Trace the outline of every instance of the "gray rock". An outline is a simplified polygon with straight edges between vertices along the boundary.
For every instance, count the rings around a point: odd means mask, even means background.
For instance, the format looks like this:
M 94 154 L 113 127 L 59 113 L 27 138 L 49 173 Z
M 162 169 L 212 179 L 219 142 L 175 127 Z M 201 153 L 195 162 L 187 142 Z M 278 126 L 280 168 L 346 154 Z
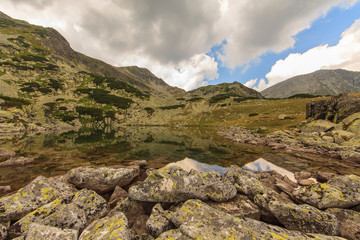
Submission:
M 0 240 L 2 240 L 6 239 L 7 233 L 7 228 L 1 224 L 0 225 Z
M 338 175 L 334 173 L 324 172 L 316 172 L 315 175 L 315 179 L 316 177 L 317 181 L 322 183 L 327 182 L 333 178 L 337 176 Z
M 131 236 L 130 231 L 128 227 L 128 222 L 126 217 L 123 213 L 119 212 L 110 217 L 106 217 L 96 220 L 87 227 L 82 233 L 79 240 L 85 240 L 89 239 L 96 240 L 104 240 L 102 239 L 111 240 L 115 240 L 119 239 L 124 240 L 130 240 Z
M 15 156 L 15 152 L 9 150 L 1 149 L 0 150 L 0 161 L 2 161 L 6 160 Z
M 327 213 L 332 214 L 336 216 L 339 222 L 339 235 L 348 239 L 355 240 L 360 239 L 360 213 L 352 210 L 335 208 L 331 208 L 326 210 Z
M 49 179 L 42 176 L 39 176 L 26 186 L 10 196 L 4 197 L 0 199 L 0 222 L 17 220 L 21 218 L 32 211 L 48 203 L 61 196 L 71 194 L 75 192 L 74 188 L 68 184 L 57 179 Z
M 70 183 L 72 183 L 79 188 L 85 188 L 96 191 L 98 193 L 102 194 L 114 190 L 117 185 L 121 187 L 129 185 L 132 180 L 137 176 L 138 176 L 140 171 L 138 166 L 122 167 L 115 167 L 117 166 L 109 167 L 98 167 L 88 166 L 86 167 L 81 167 L 70 170 L 68 174 L 68 179 Z
M 332 208 L 348 208 L 353 207 L 360 204 L 360 177 L 353 175 L 347 175 L 343 176 L 339 176 L 332 179 L 326 183 L 319 183 L 297 189 L 293 193 L 294 197 L 298 200 L 306 203 L 316 207 L 319 209 Z
M 191 240 L 194 238 L 191 238 L 182 233 L 181 230 L 177 229 L 172 229 L 174 230 L 170 230 L 166 232 L 165 232 L 159 236 L 156 240 L 171 240 Z
M 157 237 L 164 232 L 171 229 L 173 226 L 170 220 L 170 215 L 168 211 L 164 211 L 164 210 L 161 205 L 161 204 L 157 203 L 154 207 L 150 216 L 147 222 L 146 223 L 146 228 L 149 234 L 153 236 L 155 238 Z
M 213 240 L 214 239 L 263 239 L 341 239 L 343 238 L 314 234 L 308 234 L 297 231 L 292 231 L 251 219 L 245 219 L 235 218 L 218 210 L 212 208 L 199 200 L 187 200 L 180 209 L 172 214 L 171 220 L 180 231 L 172 230 L 170 236 L 180 236 L 176 239 L 209 239 Z M 166 239 L 162 237 L 169 232 L 164 232 L 159 239 Z M 180 238 L 182 237 L 189 237 L 187 238 Z
M 127 218 L 129 223 L 129 226 L 132 227 L 138 216 L 145 215 L 146 215 L 146 213 L 142 204 L 141 203 L 130 198 L 127 198 L 121 202 L 113 209 L 109 212 L 107 216 L 110 217 L 119 212 L 123 212 Z
M 311 172 L 305 171 L 301 171 L 299 172 L 295 172 L 294 175 L 295 179 L 298 181 L 312 177 L 313 174 Z
M 139 185 L 129 189 L 129 197 L 136 200 L 151 202 L 180 202 L 192 198 L 204 200 L 209 200 L 209 199 L 220 202 L 229 200 L 236 195 L 236 189 L 228 180 L 219 173 L 215 172 L 200 172 L 192 171 L 189 173 L 175 166 L 170 167 L 151 172 L 145 181 Z
M 206 202 L 209 206 L 213 208 L 224 212 L 233 216 L 234 217 L 242 218 L 246 217 L 247 218 L 251 218 L 256 220 L 260 220 L 260 212 L 259 207 L 252 202 L 247 196 L 239 194 L 237 194 L 234 198 L 226 202 L 219 203 L 217 202 Z
M 318 233 L 328 235 L 337 235 L 338 231 L 338 222 L 335 216 L 321 211 L 314 207 L 307 205 L 286 204 L 276 201 L 274 202 L 270 202 L 269 207 L 270 211 L 273 213 L 280 223 L 282 223 L 287 229 L 310 233 Z
M 145 160 L 136 160 L 131 162 L 130 161 L 129 165 L 136 165 L 140 167 L 141 168 L 146 167 L 149 163 Z
M 0 163 L 0 167 L 15 167 L 27 165 L 32 163 L 35 160 L 32 158 L 18 157 L 14 157 Z
M 10 227 L 9 231 L 9 235 L 13 237 L 26 234 L 32 222 L 50 226 L 69 229 L 82 230 L 89 224 L 95 220 L 106 215 L 110 207 L 105 200 L 95 192 L 91 190 L 83 189 L 75 194 L 65 197 L 57 199 L 50 203 L 39 208 L 25 216 Z
M 118 186 L 116 186 L 112 195 L 111 196 L 109 200 L 109 204 L 112 208 L 116 206 L 117 204 L 117 203 L 121 202 L 128 197 L 128 193 L 125 190 Z
M 78 231 L 70 229 L 62 229 L 55 227 L 48 226 L 42 225 L 35 223 L 34 223 L 30 225 L 28 232 L 25 238 L 27 240 L 52 239 L 50 240 L 77 240 L 78 238 Z
M 302 186 L 308 186 L 312 184 L 315 184 L 316 183 L 315 179 L 308 178 L 310 179 L 302 179 L 298 181 L 299 185 Z

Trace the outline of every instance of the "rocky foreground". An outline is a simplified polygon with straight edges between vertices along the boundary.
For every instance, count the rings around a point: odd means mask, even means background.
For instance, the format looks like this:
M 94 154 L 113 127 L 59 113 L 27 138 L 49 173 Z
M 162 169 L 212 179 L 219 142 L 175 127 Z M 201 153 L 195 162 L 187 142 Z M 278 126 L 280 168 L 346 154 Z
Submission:
M 155 170 L 150 168 L 145 171 L 146 161 L 137 161 L 127 166 L 99 167 L 88 166 L 73 169 L 64 176 L 51 178 L 39 176 L 26 186 L 14 193 L 0 198 L 0 239 L 60 239 L 130 239 L 139 239 L 143 240 L 156 239 L 297 239 L 360 239 L 360 177 L 353 175 L 343 176 L 320 172 L 315 173 L 299 172 L 295 174 L 296 182 L 275 172 L 253 173 L 237 166 L 231 166 L 225 175 L 215 172 L 186 171 L 178 166 L 173 166 Z

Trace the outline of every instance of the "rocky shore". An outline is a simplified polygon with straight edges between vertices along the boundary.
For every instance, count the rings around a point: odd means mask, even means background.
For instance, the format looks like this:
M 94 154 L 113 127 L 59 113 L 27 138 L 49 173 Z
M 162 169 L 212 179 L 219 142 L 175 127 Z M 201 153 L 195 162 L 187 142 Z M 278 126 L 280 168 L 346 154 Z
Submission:
M 274 132 L 265 136 L 253 131 L 239 127 L 231 127 L 222 129 L 218 134 L 238 142 L 253 144 L 265 145 L 274 150 L 283 150 L 287 152 L 300 153 L 309 153 L 316 154 L 352 161 L 356 163 L 360 163 L 360 97 L 353 97 L 343 94 L 326 100 L 314 101 L 307 104 L 307 116 L 308 122 L 301 125 L 297 128 L 290 130 L 282 130 Z
M 130 239 L 148 240 L 153 239 L 296 239 L 360 239 L 360 177 L 353 175 L 342 176 L 323 172 L 295 172 L 295 181 L 274 171 L 266 172 L 252 172 L 236 166 L 231 166 L 224 175 L 218 172 L 204 172 L 193 170 L 187 171 L 176 165 L 159 169 L 146 169 L 147 161 L 136 161 L 127 166 L 98 167 L 92 166 L 74 168 L 64 176 L 49 178 L 39 176 L 26 186 L 14 193 L 3 196 L 0 200 L 0 239 L 55 239 Z

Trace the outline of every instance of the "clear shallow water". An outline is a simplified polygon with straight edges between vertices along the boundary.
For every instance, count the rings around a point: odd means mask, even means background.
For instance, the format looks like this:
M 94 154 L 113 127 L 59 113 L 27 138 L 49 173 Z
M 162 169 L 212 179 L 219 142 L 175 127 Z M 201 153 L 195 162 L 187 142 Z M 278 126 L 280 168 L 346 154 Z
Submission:
M 270 150 L 266 147 L 235 143 L 216 134 L 217 128 L 185 127 L 174 128 L 166 127 L 128 127 L 113 131 L 101 131 L 97 130 L 87 131 L 55 133 L 40 133 L 13 135 L 0 135 L 0 148 L 16 151 L 19 156 L 33 157 L 35 160 L 33 164 L 15 168 L 0 168 L 0 185 L 11 185 L 13 189 L 17 189 L 25 185 L 38 175 L 49 176 L 60 175 L 75 167 L 88 165 L 107 166 L 127 163 L 133 160 L 143 159 L 148 160 L 151 168 L 158 168 L 173 162 L 182 160 L 187 157 L 205 163 L 228 167 L 234 164 L 242 166 L 261 157 L 273 163 L 290 171 L 309 170 L 318 170 L 336 172 L 344 174 L 353 173 L 360 175 L 360 167 L 332 159 L 309 155 L 291 155 Z

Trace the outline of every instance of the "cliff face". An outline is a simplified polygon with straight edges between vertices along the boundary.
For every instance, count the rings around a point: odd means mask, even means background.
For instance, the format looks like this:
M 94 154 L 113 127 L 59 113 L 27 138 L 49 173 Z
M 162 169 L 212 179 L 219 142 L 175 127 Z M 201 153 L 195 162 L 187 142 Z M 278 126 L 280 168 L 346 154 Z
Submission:
M 260 93 L 267 98 L 284 98 L 292 96 L 297 94 L 326 95 L 337 95 L 341 93 L 355 93 L 360 92 L 360 72 L 355 72 L 339 69 L 335 70 L 320 70 L 309 74 L 301 75 L 291 78 L 266 89 Z

